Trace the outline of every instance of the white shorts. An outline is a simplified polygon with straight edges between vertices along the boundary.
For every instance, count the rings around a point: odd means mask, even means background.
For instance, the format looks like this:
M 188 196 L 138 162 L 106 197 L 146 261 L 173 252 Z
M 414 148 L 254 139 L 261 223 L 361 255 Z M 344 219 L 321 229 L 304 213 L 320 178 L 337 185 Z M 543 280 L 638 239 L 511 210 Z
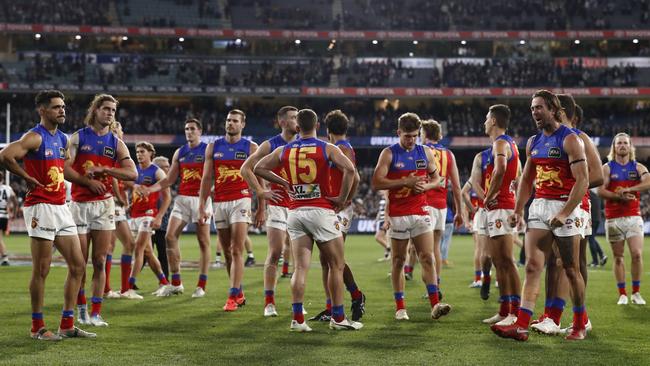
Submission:
M 565 201 L 553 200 L 541 198 L 536 198 L 533 201 L 529 209 L 529 214 L 527 224 L 527 229 L 540 229 L 552 231 L 555 236 L 560 237 L 568 237 L 578 235 L 582 235 L 582 229 L 576 226 L 576 219 L 580 223 L 581 216 L 579 207 L 576 207 L 567 218 L 565 224 L 561 227 L 555 228 L 551 228 L 550 223 L 551 219 L 563 208 L 566 203 Z
M 582 230 L 582 237 L 585 238 L 591 235 L 592 235 L 592 228 L 591 213 L 588 211 L 583 210 L 585 209 L 580 209 L 581 218 L 580 221 L 580 227 Z
M 289 210 L 287 223 L 289 236 L 292 241 L 297 239 L 306 235 L 310 236 L 318 243 L 324 243 L 342 236 L 340 225 L 334 210 L 316 207 L 302 207 L 295 209 Z
M 78 202 L 74 201 L 70 202 L 70 211 L 74 220 L 77 225 L 77 230 L 79 234 L 86 234 L 93 230 L 115 230 L 115 205 L 112 197 L 103 200 L 86 202 Z
M 446 222 L 447 208 L 443 209 L 438 209 L 431 206 L 426 206 L 425 208 L 429 214 L 431 218 L 432 222 L 433 230 L 437 230 L 444 231 L 445 224 Z
M 643 237 L 644 233 L 643 227 L 644 223 L 641 216 L 628 216 L 611 219 L 605 220 L 606 237 L 609 242 L 616 242 L 625 240 L 635 236 L 639 236 Z
M 128 219 L 126 215 L 126 211 L 125 211 L 124 207 L 116 205 L 115 206 L 115 222 L 127 221 Z
M 173 208 L 170 214 L 170 217 L 175 217 L 186 223 L 198 223 L 199 219 L 199 197 L 193 196 L 179 195 L 175 198 Z M 211 215 L 211 198 L 208 198 L 206 209 Z
M 289 211 L 287 207 L 272 205 L 267 205 L 267 213 L 266 226 L 268 231 L 268 228 L 273 228 L 284 231 L 287 231 L 287 225 L 288 215 Z
M 488 235 L 489 237 L 493 237 L 498 236 L 509 234 L 513 234 L 513 229 L 508 222 L 508 217 L 514 213 L 514 210 L 510 209 L 496 209 L 492 210 L 485 210 L 485 218 Z
M 247 197 L 242 199 L 220 202 L 213 202 L 213 218 L 216 229 L 226 229 L 232 224 L 240 222 L 251 224 L 252 223 L 251 214 L 251 198 Z
M 55 205 L 44 203 L 41 203 L 30 206 L 24 207 L 23 211 L 26 228 L 29 236 L 49 240 L 54 240 L 56 236 L 68 236 L 77 235 L 77 227 L 73 219 L 69 209 L 66 205 Z
M 143 217 L 132 218 L 130 221 L 130 227 L 131 231 L 137 234 L 138 232 L 152 233 L 152 229 L 151 224 L 155 217 L 147 216 L 141 216 Z
M 403 240 L 413 238 L 425 233 L 433 231 L 432 218 L 428 215 L 408 215 L 406 216 L 390 217 L 390 222 L 391 226 L 389 232 L 389 236 L 394 239 Z
M 476 233 L 477 235 L 481 235 L 488 236 L 489 234 L 487 230 L 486 222 L 486 209 L 479 207 L 476 212 L 473 219 L 472 226 L 472 232 Z
M 347 208 L 337 213 L 337 216 L 340 224 L 341 230 L 343 233 L 347 234 L 350 228 L 352 223 L 351 218 L 353 211 L 351 206 L 348 206 Z

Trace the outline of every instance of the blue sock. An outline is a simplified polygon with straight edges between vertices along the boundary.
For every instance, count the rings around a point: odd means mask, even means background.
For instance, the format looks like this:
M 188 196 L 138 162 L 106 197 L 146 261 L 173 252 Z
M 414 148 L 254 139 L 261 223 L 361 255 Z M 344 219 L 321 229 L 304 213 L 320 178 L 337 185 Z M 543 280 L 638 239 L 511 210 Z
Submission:
M 356 283 L 352 283 L 350 286 L 346 286 L 346 289 L 351 293 L 357 290 L 358 289 Z
M 72 310 L 63 310 L 62 313 L 62 317 L 65 318 L 70 318 L 74 316 L 74 311 Z
M 202 280 L 207 281 L 208 276 L 205 274 L 200 274 L 199 279 L 200 280 Z
M 122 255 L 121 258 L 121 263 L 130 264 L 132 261 L 132 256 L 128 255 Z
M 32 313 L 32 319 L 43 319 L 43 313 L 41 312 L 37 313 Z
M 91 298 L 91 302 L 96 304 L 97 303 L 102 303 L 103 299 L 100 297 L 94 297 L 94 296 Z
M 239 295 L 239 290 L 240 292 L 239 288 L 230 288 L 229 293 L 230 296 L 237 297 L 235 296 Z
M 274 291 L 272 290 L 265 290 L 265 296 L 274 296 Z
M 404 297 L 404 293 L 402 292 L 395 292 L 394 295 L 395 300 L 402 300 Z
M 428 284 L 427 286 L 426 284 L 427 292 L 430 295 L 434 294 L 438 292 L 438 287 L 436 285 L 432 284 Z
M 560 298 L 556 298 L 553 300 L 553 304 L 551 307 L 559 309 L 564 309 L 566 303 L 564 299 Z
M 342 321 L 344 317 L 344 307 L 343 305 L 339 305 L 337 306 L 333 306 L 332 309 L 332 317 L 337 321 Z
M 294 315 L 295 314 L 303 314 L 303 303 L 294 303 L 292 305 Z

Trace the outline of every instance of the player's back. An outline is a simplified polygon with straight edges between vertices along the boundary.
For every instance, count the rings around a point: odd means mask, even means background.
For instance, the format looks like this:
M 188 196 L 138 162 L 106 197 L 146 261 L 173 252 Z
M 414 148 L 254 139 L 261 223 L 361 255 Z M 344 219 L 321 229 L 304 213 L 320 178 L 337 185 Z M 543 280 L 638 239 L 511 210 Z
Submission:
M 292 199 L 289 208 L 294 209 L 308 206 L 326 208 L 332 209 L 332 203 L 325 197 L 331 197 L 330 186 L 330 162 L 326 152 L 327 143 L 316 138 L 308 138 L 304 139 L 299 139 L 286 145 L 282 151 L 281 159 L 282 165 L 288 176 L 288 180 L 291 186 L 291 191 Z
M 514 209 L 515 205 L 515 194 L 512 182 L 517 178 L 519 156 L 518 149 L 513 139 L 507 135 L 500 135 L 495 141 L 503 140 L 507 143 L 511 152 L 511 155 L 506 164 L 506 170 L 504 174 L 498 194 L 496 198 L 497 202 L 495 206 L 489 208 L 494 209 Z M 486 171 L 486 181 L 490 182 L 485 184 L 488 188 L 492 180 L 495 167 L 495 157 L 490 153 Z
M 443 145 L 439 143 L 428 143 L 425 145 L 432 149 L 435 163 L 441 177 L 445 179 L 442 187 L 435 188 L 427 191 L 427 201 L 430 206 L 439 209 L 443 209 L 447 207 L 446 199 L 448 190 L 448 184 L 447 184 L 450 172 L 451 164 L 453 161 L 451 151 Z

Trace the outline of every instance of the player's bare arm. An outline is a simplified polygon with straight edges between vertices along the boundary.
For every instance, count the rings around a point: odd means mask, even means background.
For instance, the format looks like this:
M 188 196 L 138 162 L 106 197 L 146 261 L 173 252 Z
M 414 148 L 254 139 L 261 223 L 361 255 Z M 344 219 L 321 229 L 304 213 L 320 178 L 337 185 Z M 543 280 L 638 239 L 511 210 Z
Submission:
M 106 190 L 105 185 L 100 181 L 94 178 L 94 174 L 83 175 L 74 170 L 72 166 L 76 158 L 79 146 L 79 137 L 78 133 L 74 133 L 68 141 L 67 153 L 67 157 L 64 164 L 64 178 L 72 183 L 86 186 L 94 193 L 100 195 L 104 194 Z
M 27 174 L 27 172 L 18 164 L 18 160 L 22 160 L 29 151 L 37 151 L 43 141 L 40 135 L 34 132 L 28 132 L 17 141 L 11 143 L 0 151 L 0 165 L 11 172 L 11 173 L 24 179 L 30 184 L 36 186 L 42 187 L 44 186 L 33 177 Z

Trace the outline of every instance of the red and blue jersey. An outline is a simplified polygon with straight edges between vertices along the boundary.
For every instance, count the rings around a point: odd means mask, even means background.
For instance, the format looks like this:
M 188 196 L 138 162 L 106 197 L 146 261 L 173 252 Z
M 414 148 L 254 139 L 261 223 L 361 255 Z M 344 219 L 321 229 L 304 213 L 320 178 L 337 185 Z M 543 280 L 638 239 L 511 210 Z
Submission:
M 332 203 L 326 197 L 332 197 L 330 190 L 330 176 L 331 172 L 329 159 L 326 151 L 327 143 L 316 138 L 308 138 L 304 139 L 299 139 L 284 146 L 281 155 L 281 165 L 287 173 L 291 191 L 292 198 L 289 208 L 294 209 L 302 207 L 317 207 L 329 209 L 333 208 Z
M 117 151 L 119 139 L 112 133 L 107 133 L 102 136 L 97 135 L 91 127 L 86 127 L 77 131 L 79 142 L 76 157 L 72 167 L 77 173 L 85 176 L 90 168 L 97 166 L 112 167 L 116 166 L 117 162 Z M 85 202 L 101 200 L 112 197 L 112 189 L 113 179 L 109 174 L 103 174 L 95 175 L 95 178 L 105 185 L 105 193 L 100 195 L 93 192 L 86 186 L 72 183 L 72 200 L 76 202 Z
M 531 160 L 536 170 L 535 185 L 535 198 L 542 198 L 565 201 L 568 199 L 571 190 L 576 183 L 571 171 L 567 153 L 564 151 L 563 144 L 566 137 L 576 133 L 567 127 L 562 125 L 548 137 L 541 132 L 533 137 L 533 140 L 530 146 Z
M 428 205 L 437 209 L 443 209 L 447 207 L 447 197 L 448 187 L 447 183 L 449 178 L 450 164 L 453 162 L 452 152 L 443 145 L 439 143 L 434 144 L 432 143 L 428 143 L 425 145 L 432 149 L 437 170 L 439 171 L 440 176 L 444 178 L 443 185 L 442 187 L 432 189 L 426 192 Z
M 587 191 L 583 197 L 580 206 L 581 209 L 585 211 L 590 212 L 591 205 L 589 193 L 589 189 Z M 578 135 L 579 135 L 584 132 L 576 128 L 572 128 L 573 131 Z
M 26 173 L 40 182 L 44 187 L 35 187 L 27 192 L 24 203 L 25 208 L 40 203 L 56 205 L 61 205 L 65 204 L 66 198 L 66 190 L 64 182 L 64 164 L 66 156 L 67 138 L 65 134 L 58 130 L 52 135 L 43 125 L 39 124 L 28 132 L 40 134 L 42 141 L 37 151 L 29 151 L 25 156 L 23 160 Z
M 489 180 L 490 178 L 487 173 L 488 166 L 492 155 L 492 147 L 484 150 L 480 152 L 481 176 L 480 186 L 483 190 L 485 195 L 486 191 L 487 193 L 487 188 L 489 188 Z M 484 207 L 484 202 L 481 200 L 479 200 L 479 207 L 482 208 Z
M 181 179 L 178 191 L 178 195 L 191 196 L 199 196 L 200 187 L 202 178 L 205 158 L 206 143 L 200 142 L 198 145 L 192 148 L 187 144 L 183 145 L 179 150 L 178 155 L 178 160 Z
M 624 188 L 635 186 L 640 183 L 640 177 L 637 168 L 637 162 L 633 160 L 624 165 L 614 161 L 607 162 L 610 169 L 609 180 L 609 184 L 605 187 L 608 191 L 617 192 Z M 633 192 L 635 199 L 627 202 L 617 201 L 605 200 L 605 215 L 606 219 L 611 219 L 630 216 L 640 216 L 640 196 L 639 192 Z
M 331 168 L 330 175 L 331 194 L 336 197 L 340 194 L 343 175 L 342 171 L 336 167 L 334 163 L 330 163 Z M 340 140 L 333 145 L 338 146 L 343 146 L 352 151 L 352 163 L 356 165 L 356 156 L 354 150 L 349 141 L 345 140 Z
M 214 142 L 213 157 L 215 183 L 214 184 L 214 202 L 223 202 L 236 200 L 252 196 L 248 185 L 241 175 L 241 167 L 250 154 L 251 142 L 242 138 L 238 141 L 231 144 L 224 138 L 220 138 Z
M 408 151 L 403 148 L 399 143 L 389 146 L 392 155 L 392 159 L 387 176 L 388 179 L 397 180 L 405 178 L 412 173 L 417 176 L 427 177 L 429 172 L 427 172 L 429 161 L 426 154 L 425 145 L 416 144 L 412 150 Z M 426 193 L 415 193 L 412 188 L 405 187 L 395 188 L 389 190 L 389 215 L 393 217 L 413 215 L 427 215 L 425 208 L 428 204 Z
M 158 199 L 160 195 L 160 191 L 155 193 L 151 193 L 147 196 L 142 196 L 134 193 L 132 198 L 131 217 L 134 218 L 147 216 L 154 217 L 158 214 Z M 135 182 L 135 184 L 146 186 L 151 186 L 157 182 L 156 174 L 159 168 L 156 164 L 151 164 L 146 168 L 141 168 L 139 164 L 137 166 L 138 177 Z
M 472 205 L 475 209 L 478 208 L 482 208 L 483 206 L 483 202 L 479 198 L 475 191 L 472 188 L 469 193 L 470 197 L 470 201 Z M 470 220 L 474 218 L 475 214 L 475 212 L 470 212 Z
M 285 189 L 285 188 L 280 185 L 274 183 L 270 183 L 270 188 L 274 191 L 279 192 L 282 196 L 280 200 L 275 202 L 269 200 L 267 204 L 271 205 L 289 208 L 291 199 Z M 281 134 L 279 134 L 268 140 L 270 147 L 270 151 L 272 152 L 279 147 L 284 146 L 288 143 L 284 140 Z M 283 166 L 279 166 L 274 169 L 273 172 L 284 179 L 288 181 L 288 176 Z
M 519 154 L 517 146 L 511 137 L 507 135 L 501 135 L 494 141 L 503 140 L 507 142 L 511 151 L 511 156 L 507 163 L 506 168 L 501 185 L 499 188 L 499 192 L 496 198 L 497 203 L 489 209 L 514 209 L 515 205 L 515 194 L 513 185 L 513 181 L 517 178 Z M 485 174 L 485 188 L 486 194 L 489 189 L 493 177 L 494 167 L 494 157 L 492 153 L 489 153 Z

